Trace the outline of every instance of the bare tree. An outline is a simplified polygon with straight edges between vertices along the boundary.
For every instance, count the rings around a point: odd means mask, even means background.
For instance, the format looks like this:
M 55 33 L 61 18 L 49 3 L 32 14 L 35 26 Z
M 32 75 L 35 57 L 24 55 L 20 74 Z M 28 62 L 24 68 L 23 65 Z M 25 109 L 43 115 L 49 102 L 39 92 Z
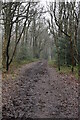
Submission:
M 3 7 L 2 11 L 3 15 L 4 27 L 4 33 L 3 48 L 3 65 L 4 67 L 6 62 L 6 70 L 8 71 L 10 65 L 14 57 L 16 50 L 17 47 L 19 42 L 20 41 L 23 34 L 25 30 L 26 25 L 28 21 L 32 16 L 31 11 L 32 7 L 34 7 L 37 3 L 32 4 L 29 2 L 26 3 L 24 7 L 23 2 L 10 2 L 8 3 L 3 3 Z M 13 29 L 16 27 L 16 39 L 14 48 L 11 57 L 9 54 L 10 48 L 9 50 L 10 46 L 11 40 Z M 17 35 L 18 28 L 18 24 L 21 20 L 22 22 L 22 26 L 19 34 Z M 16 25 L 15 24 L 16 22 Z

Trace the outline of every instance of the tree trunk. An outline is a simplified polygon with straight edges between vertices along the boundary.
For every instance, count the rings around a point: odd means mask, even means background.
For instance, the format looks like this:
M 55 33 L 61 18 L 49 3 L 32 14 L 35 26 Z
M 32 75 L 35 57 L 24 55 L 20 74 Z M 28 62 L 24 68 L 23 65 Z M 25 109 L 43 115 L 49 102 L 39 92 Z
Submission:
M 6 67 L 7 72 L 9 69 L 9 64 L 7 62 Z
M 73 47 L 72 38 L 70 41 L 71 53 L 72 64 L 72 68 L 71 69 L 73 73 L 74 71 L 74 54 Z
M 6 69 L 6 51 L 7 41 L 7 37 L 5 33 L 3 40 L 2 49 L 2 61 L 3 69 Z
M 58 69 L 60 72 L 60 55 L 58 51 Z
M 80 82 L 80 55 L 78 55 L 78 74 L 79 84 Z

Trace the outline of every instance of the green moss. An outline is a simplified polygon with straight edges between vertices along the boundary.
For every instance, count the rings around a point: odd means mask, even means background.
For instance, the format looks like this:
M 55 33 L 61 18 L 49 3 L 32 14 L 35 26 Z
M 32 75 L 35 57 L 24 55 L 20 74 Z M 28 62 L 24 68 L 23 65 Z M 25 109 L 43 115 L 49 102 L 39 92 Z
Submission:
M 61 73 L 66 74 L 73 74 L 77 80 L 78 78 L 78 69 L 76 65 L 74 68 L 74 72 L 72 73 L 71 71 L 71 67 L 63 66 L 61 66 L 60 74 Z
M 28 64 L 32 62 L 35 62 L 39 60 L 40 59 L 32 59 L 28 60 L 24 59 L 26 60 L 16 61 L 14 60 L 11 64 L 9 68 L 9 69 L 8 73 L 6 70 L 3 70 L 3 73 L 7 73 L 14 74 L 14 71 L 17 70 L 17 69 L 22 67 L 23 65 Z
M 70 67 L 66 66 L 62 66 L 60 67 L 61 69 L 62 70 L 58 71 L 56 62 L 53 60 L 49 61 L 48 62 L 49 66 L 51 67 L 55 67 L 57 72 L 64 74 L 72 74 L 75 76 L 76 79 L 78 79 L 78 67 L 76 65 L 74 68 L 74 72 L 72 73 L 71 70 L 71 65 Z
M 50 60 L 49 62 L 48 60 L 48 65 L 51 67 L 57 67 L 56 62 L 55 60 Z

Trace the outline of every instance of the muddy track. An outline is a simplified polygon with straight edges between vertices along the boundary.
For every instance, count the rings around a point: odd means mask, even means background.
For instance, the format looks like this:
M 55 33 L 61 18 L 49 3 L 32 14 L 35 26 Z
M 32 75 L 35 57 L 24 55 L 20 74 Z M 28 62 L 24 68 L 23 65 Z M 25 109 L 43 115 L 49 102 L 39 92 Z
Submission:
M 69 80 L 69 76 L 64 75 L 66 76 L 61 75 L 56 72 L 55 68 L 49 68 L 46 61 L 42 61 L 34 63 L 24 66 L 20 71 L 19 77 L 14 80 L 4 80 L 3 83 L 2 91 L 3 93 L 3 112 L 2 110 L 4 120 L 6 120 L 10 118 L 16 119 L 21 119 L 25 120 L 27 118 L 78 118 L 78 85 L 75 80 Z

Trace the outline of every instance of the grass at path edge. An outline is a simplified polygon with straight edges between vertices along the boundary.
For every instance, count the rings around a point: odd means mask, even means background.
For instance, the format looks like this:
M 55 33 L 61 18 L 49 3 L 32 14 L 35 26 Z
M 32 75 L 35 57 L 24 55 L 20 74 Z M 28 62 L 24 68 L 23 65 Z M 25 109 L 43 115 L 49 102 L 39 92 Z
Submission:
M 59 71 L 58 71 L 56 62 L 53 60 L 49 61 L 48 60 L 48 64 L 51 68 L 52 67 L 56 68 L 56 71 L 62 74 L 66 74 L 66 75 L 70 74 L 73 74 L 76 79 L 78 79 L 78 67 L 76 65 L 74 68 L 74 72 L 72 73 L 71 70 L 71 66 L 68 66 L 70 67 L 63 65 L 65 66 L 61 66 L 61 70 Z
M 11 63 L 8 73 L 7 71 L 3 69 L 2 71 L 4 71 L 2 73 L 3 79 L 7 79 L 5 80 L 12 78 L 10 79 L 15 79 L 19 73 L 19 68 L 20 68 L 24 65 L 34 62 L 39 61 L 39 59 L 30 59 L 32 60 L 27 60 L 17 61 L 13 61 L 12 64 Z

